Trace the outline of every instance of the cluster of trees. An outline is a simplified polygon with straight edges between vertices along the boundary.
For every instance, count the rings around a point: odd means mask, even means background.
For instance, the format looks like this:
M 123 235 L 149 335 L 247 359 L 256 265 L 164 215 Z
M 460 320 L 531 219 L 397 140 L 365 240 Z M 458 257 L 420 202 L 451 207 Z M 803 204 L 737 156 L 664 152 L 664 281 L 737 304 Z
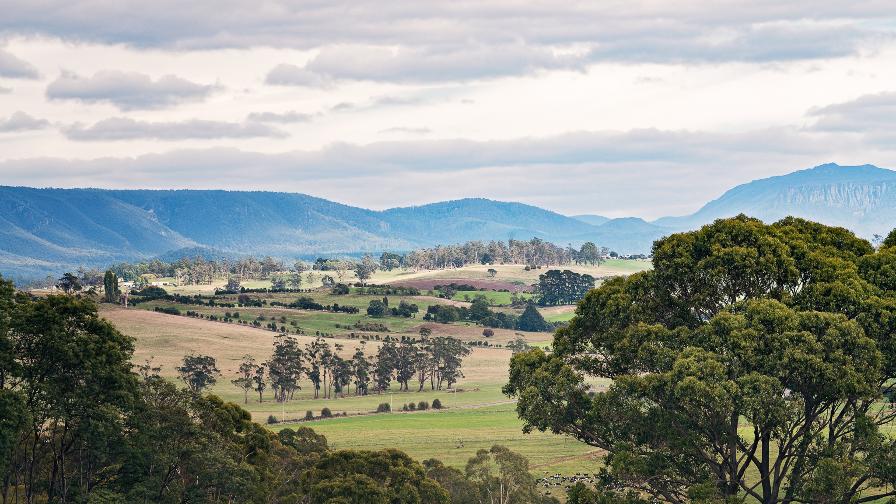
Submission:
M 569 270 L 551 270 L 540 275 L 536 290 L 538 295 L 538 303 L 543 306 L 574 304 L 584 298 L 588 291 L 594 288 L 595 280 L 591 275 L 575 273 Z
M 415 317 L 419 310 L 419 308 L 416 304 L 401 300 L 397 306 L 390 307 L 389 298 L 384 296 L 382 300 L 371 300 L 367 309 L 368 316 L 380 318 L 389 315 L 396 317 L 410 318 Z
M 339 343 L 332 345 L 320 338 L 302 347 L 294 337 L 287 335 L 277 335 L 274 344 L 273 353 L 267 361 L 259 363 L 250 355 L 245 355 L 239 367 L 238 377 L 231 382 L 244 391 L 244 400 L 248 403 L 249 393 L 254 392 L 261 403 L 264 399 L 264 392 L 269 388 L 276 402 L 285 402 L 293 399 L 303 380 L 310 382 L 315 398 L 337 398 L 352 394 L 360 396 L 388 391 L 394 380 L 402 391 L 410 390 L 410 383 L 416 380 L 420 392 L 428 382 L 432 390 L 441 390 L 445 387 L 450 388 L 463 376 L 461 369 L 463 360 L 471 351 L 462 341 L 447 337 L 424 338 L 419 341 L 404 339 L 399 342 L 390 340 L 383 343 L 375 354 L 367 354 L 364 341 L 350 357 L 342 357 L 344 346 Z M 184 358 L 183 365 L 178 369 L 184 382 L 192 388 L 194 384 L 203 384 L 199 391 L 214 384 L 218 372 L 212 357 L 191 355 Z M 189 369 L 190 373 L 186 375 L 182 369 Z
M 512 329 L 535 332 L 546 331 L 552 328 L 551 324 L 547 322 L 533 304 L 528 304 L 519 316 L 506 312 L 492 310 L 487 299 L 483 296 L 479 296 L 471 302 L 469 307 L 449 305 L 430 305 L 427 309 L 424 320 L 447 324 L 460 321 L 468 321 L 492 328 Z
M 877 249 L 845 230 L 790 217 L 770 225 L 743 215 L 656 241 L 653 248 L 654 270 L 609 280 L 586 296 L 569 325 L 557 331 L 551 355 L 536 348 L 513 356 L 506 393 L 518 398 L 517 410 L 527 430 L 540 429 L 569 435 L 607 452 L 601 471 L 607 487 L 594 492 L 582 489 L 573 502 L 732 502 L 747 499 L 766 504 L 806 502 L 886 502 L 896 495 L 896 409 L 893 404 L 896 383 L 896 230 Z M 596 377 L 613 380 L 605 391 L 595 392 L 587 384 Z

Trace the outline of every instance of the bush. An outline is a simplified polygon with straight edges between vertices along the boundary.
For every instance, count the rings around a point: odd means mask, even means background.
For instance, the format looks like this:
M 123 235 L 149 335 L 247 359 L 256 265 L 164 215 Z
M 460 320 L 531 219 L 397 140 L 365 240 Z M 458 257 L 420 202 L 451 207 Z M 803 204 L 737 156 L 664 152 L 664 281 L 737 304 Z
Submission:
M 325 407 L 321 410 L 321 417 L 324 418 L 330 418 L 333 416 L 331 411 L 329 408 Z
M 426 401 L 420 401 L 417 406 L 417 409 L 420 410 L 428 410 L 429 408 L 429 403 Z
M 412 402 L 408 404 L 408 407 L 409 411 L 415 411 L 416 409 L 416 404 Z
M 407 404 L 403 404 L 402 409 L 402 411 L 406 412 L 409 411 L 409 408 Z
M 387 306 L 383 302 L 379 300 L 372 300 L 369 304 L 367 311 L 367 315 L 373 317 L 385 317 L 386 313 Z
M 340 283 L 338 283 L 332 287 L 332 295 L 345 295 L 349 294 L 350 290 L 348 285 Z
M 443 407 L 441 402 L 440 399 L 437 398 L 433 400 L 432 404 L 432 408 L 435 409 L 442 409 L 442 407 Z
M 380 403 L 377 408 L 376 411 L 378 413 L 387 413 L 391 412 L 391 407 L 389 403 Z
M 304 418 L 305 418 L 306 422 L 308 420 L 314 420 L 315 417 L 314 416 L 312 411 L 311 410 L 307 410 Z
M 273 415 L 269 415 L 269 416 L 267 419 L 267 424 L 274 424 L 278 423 L 278 419 Z
M 482 335 L 487 338 L 493 337 L 495 333 L 494 334 L 494 330 L 490 328 L 487 328 L 482 331 Z

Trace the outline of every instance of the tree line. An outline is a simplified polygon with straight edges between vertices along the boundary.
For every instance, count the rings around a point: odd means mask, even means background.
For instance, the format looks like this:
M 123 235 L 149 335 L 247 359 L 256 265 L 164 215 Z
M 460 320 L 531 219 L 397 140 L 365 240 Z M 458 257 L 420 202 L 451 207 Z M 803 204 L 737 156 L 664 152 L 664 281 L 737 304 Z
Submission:
M 302 347 L 295 337 L 279 333 L 274 339 L 272 356 L 260 363 L 251 355 L 244 356 L 238 368 L 238 375 L 231 383 L 244 391 L 244 402 L 248 403 L 250 393 L 257 396 L 259 402 L 263 402 L 267 390 L 275 402 L 287 402 L 293 400 L 304 379 L 310 382 L 314 398 L 337 398 L 349 395 L 361 396 L 389 391 L 393 382 L 397 383 L 400 391 L 410 391 L 413 386 L 419 393 L 428 384 L 431 390 L 451 389 L 462 376 L 462 363 L 471 350 L 462 341 L 448 337 L 423 337 L 419 340 L 404 338 L 400 341 L 388 340 L 382 343 L 375 353 L 366 353 L 366 342 L 362 342 L 350 357 L 342 357 L 344 346 L 338 343 L 332 345 L 320 337 Z M 191 391 L 201 393 L 215 384 L 221 373 L 214 358 L 206 355 L 187 355 L 177 369 L 182 380 Z

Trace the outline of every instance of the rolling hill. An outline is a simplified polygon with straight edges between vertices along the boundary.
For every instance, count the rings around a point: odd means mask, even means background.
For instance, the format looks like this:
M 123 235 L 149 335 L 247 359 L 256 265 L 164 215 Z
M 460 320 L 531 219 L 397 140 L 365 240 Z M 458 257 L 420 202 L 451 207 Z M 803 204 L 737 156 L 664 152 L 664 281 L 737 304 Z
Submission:
M 194 255 L 270 255 L 287 258 L 317 254 L 357 253 L 402 250 L 479 239 L 528 239 L 535 236 L 555 242 L 577 241 L 595 230 L 593 226 L 571 218 L 528 205 L 479 199 L 468 199 L 380 211 L 358 208 L 302 194 L 232 191 L 156 190 L 43 189 L 0 186 L 0 274 L 23 280 L 84 266 L 102 267 L 112 263 L 160 256 L 170 259 L 180 253 Z
M 237 191 L 170 190 L 39 189 L 23 187 L 0 187 L 0 273 L 23 281 L 83 266 L 103 267 L 111 263 L 157 257 L 173 258 L 181 254 L 212 254 L 221 256 L 266 255 L 289 258 L 321 254 L 355 254 L 391 250 L 395 251 L 474 240 L 541 238 L 556 243 L 577 245 L 589 240 L 622 253 L 648 253 L 654 240 L 675 231 L 693 229 L 719 218 L 743 213 L 771 221 L 794 215 L 848 228 L 865 237 L 886 233 L 896 225 L 896 172 L 869 165 L 847 166 L 828 164 L 786 175 L 758 180 L 735 187 L 691 215 L 662 218 L 652 222 L 633 217 L 610 219 L 592 214 L 570 217 L 529 205 L 483 199 L 466 199 L 377 211 L 350 206 L 303 194 Z

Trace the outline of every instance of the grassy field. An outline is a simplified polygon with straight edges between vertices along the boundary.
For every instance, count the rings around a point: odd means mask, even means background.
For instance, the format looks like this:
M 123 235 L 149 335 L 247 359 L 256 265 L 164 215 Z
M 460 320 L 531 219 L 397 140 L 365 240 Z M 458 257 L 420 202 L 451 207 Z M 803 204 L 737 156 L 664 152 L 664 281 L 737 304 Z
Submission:
M 437 457 L 452 465 L 461 466 L 480 448 L 499 442 L 527 455 L 539 471 L 574 472 L 591 467 L 592 449 L 576 441 L 549 434 L 523 434 L 511 400 L 501 393 L 501 386 L 506 382 L 510 351 L 496 348 L 474 348 L 462 367 L 465 376 L 457 385 L 457 390 L 412 392 L 313 400 L 310 383 L 302 383 L 302 390 L 293 401 L 281 405 L 267 399 L 260 403 L 251 394 L 245 407 L 256 421 L 264 423 L 270 414 L 285 422 L 271 428 L 283 428 L 304 417 L 309 409 L 316 416 L 324 406 L 338 414 L 347 413 L 347 417 L 303 423 L 326 435 L 334 448 L 376 449 L 395 446 L 418 458 Z M 136 339 L 135 361 L 141 363 L 148 359 L 162 367 L 162 376 L 176 380 L 176 367 L 184 355 L 195 352 L 211 355 L 217 359 L 222 375 L 211 391 L 227 400 L 243 404 L 244 392 L 230 383 L 243 356 L 249 354 L 262 361 L 271 351 L 275 333 L 250 327 L 166 314 L 140 309 L 101 305 L 101 314 L 123 332 Z M 412 413 L 370 414 L 381 402 L 390 402 L 395 411 L 408 402 L 433 401 L 437 397 L 447 409 Z M 342 344 L 342 354 L 347 356 L 363 345 L 368 352 L 374 352 L 380 343 L 333 338 L 326 338 L 331 345 Z M 547 344 L 550 339 L 549 333 L 527 334 L 535 344 Z M 314 341 L 312 336 L 297 336 L 302 345 Z M 471 327 L 477 334 L 482 328 Z
M 458 301 L 470 302 L 480 297 L 484 297 L 491 306 L 507 306 L 511 305 L 511 299 L 513 294 L 511 292 L 497 291 L 475 291 L 457 291 L 451 299 Z M 521 293 L 517 296 L 527 300 L 534 296 L 530 293 Z
M 513 402 L 500 391 L 506 381 L 511 352 L 501 347 L 513 338 L 522 337 L 531 345 L 545 348 L 551 345 L 552 334 L 496 329 L 493 337 L 484 338 L 483 327 L 469 323 L 439 324 L 421 320 L 429 304 L 467 305 L 476 295 L 485 295 L 496 310 L 521 312 L 509 307 L 511 293 L 496 291 L 461 291 L 451 299 L 436 298 L 426 291 L 417 296 L 389 296 L 390 307 L 403 300 L 420 306 L 416 317 L 369 318 L 365 312 L 370 301 L 383 296 L 360 294 L 354 287 L 349 295 L 333 296 L 328 289 L 317 289 L 309 293 L 251 293 L 252 297 L 267 302 L 261 307 L 228 307 L 179 304 L 163 300 L 145 302 L 128 309 L 103 304 L 100 313 L 122 331 L 136 339 L 135 361 L 141 363 L 150 359 L 167 379 L 176 380 L 176 368 L 185 354 L 200 353 L 215 357 L 223 374 L 210 392 L 243 405 L 245 393 L 231 383 L 243 356 L 250 355 L 260 362 L 270 356 L 276 332 L 248 325 L 258 319 L 263 326 L 272 321 L 302 335 L 294 335 L 302 346 L 309 343 L 320 333 L 346 357 L 362 346 L 368 354 L 375 353 L 381 343 L 375 337 L 419 336 L 421 327 L 429 328 L 434 336 L 449 336 L 470 342 L 487 342 L 491 347 L 473 347 L 462 368 L 464 376 L 452 391 L 415 390 L 357 397 L 313 398 L 311 382 L 302 383 L 295 400 L 284 404 L 271 401 L 269 393 L 261 403 L 253 394 L 244 406 L 257 422 L 265 423 L 272 414 L 280 422 L 271 426 L 274 430 L 302 423 L 326 435 L 334 448 L 377 449 L 396 446 L 419 459 L 434 457 L 459 468 L 479 449 L 500 443 L 529 457 L 535 472 L 568 473 L 593 470 L 598 454 L 593 448 L 566 437 L 543 433 L 524 434 Z M 489 280 L 488 266 L 473 266 L 451 270 L 378 272 L 369 283 L 382 284 L 411 279 Z M 569 269 L 601 277 L 630 273 L 650 266 L 644 261 L 610 261 L 598 267 L 573 266 Z M 498 265 L 494 280 L 516 285 L 531 285 L 547 269 L 527 271 L 520 265 Z M 357 306 L 359 314 L 323 312 L 270 306 L 272 302 L 289 303 L 305 295 L 324 305 Z M 236 318 L 246 324 L 217 322 L 202 318 L 163 314 L 153 311 L 156 307 L 189 310 L 208 316 Z M 211 295 L 224 281 L 208 285 L 165 288 L 171 293 Z M 548 321 L 567 321 L 574 314 L 574 306 L 540 308 Z M 437 397 L 446 409 L 403 413 L 399 411 L 404 403 L 432 402 Z M 356 322 L 374 322 L 386 325 L 390 332 L 362 332 L 353 327 Z M 309 410 L 317 417 L 325 406 L 340 417 L 308 422 L 301 421 Z M 392 404 L 393 414 L 371 414 L 383 401 Z M 247 288 L 271 287 L 269 281 L 244 282 Z M 218 296 L 215 301 L 236 303 L 236 296 Z M 320 287 L 305 281 L 302 288 Z M 363 333 L 370 341 L 359 338 Z

